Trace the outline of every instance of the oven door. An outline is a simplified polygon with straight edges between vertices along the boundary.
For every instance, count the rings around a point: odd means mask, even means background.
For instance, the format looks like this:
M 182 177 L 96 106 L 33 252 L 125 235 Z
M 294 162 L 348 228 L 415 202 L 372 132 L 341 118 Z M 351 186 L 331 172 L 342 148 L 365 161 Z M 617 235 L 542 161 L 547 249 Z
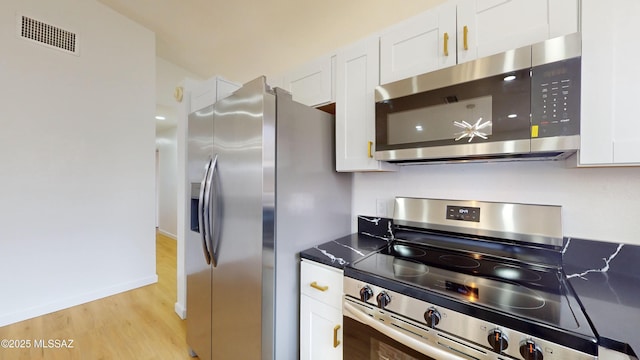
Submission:
M 343 304 L 343 354 L 344 359 L 357 360 L 399 359 L 406 360 L 465 360 L 483 358 L 477 354 L 470 354 L 468 349 L 456 349 L 462 345 L 439 336 L 435 331 L 430 331 L 407 319 L 402 319 L 398 316 L 390 314 L 384 311 L 345 297 Z

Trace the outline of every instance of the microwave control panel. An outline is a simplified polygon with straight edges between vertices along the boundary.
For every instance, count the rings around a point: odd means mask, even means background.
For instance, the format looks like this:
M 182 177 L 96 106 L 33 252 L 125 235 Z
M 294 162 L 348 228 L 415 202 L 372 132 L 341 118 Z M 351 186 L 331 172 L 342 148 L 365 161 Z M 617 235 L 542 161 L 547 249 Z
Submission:
M 580 93 L 581 57 L 570 59 L 533 67 L 531 77 L 531 128 L 531 138 L 576 135 L 580 134 Z

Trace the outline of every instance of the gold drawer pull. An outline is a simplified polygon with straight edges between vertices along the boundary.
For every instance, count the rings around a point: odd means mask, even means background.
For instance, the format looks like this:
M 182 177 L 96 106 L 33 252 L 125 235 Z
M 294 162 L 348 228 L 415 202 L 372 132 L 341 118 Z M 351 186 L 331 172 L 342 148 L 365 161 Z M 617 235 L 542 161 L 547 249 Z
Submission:
M 336 325 L 334 328 L 333 333 L 333 347 L 336 348 L 340 345 L 340 341 L 338 339 L 338 331 L 341 327 L 340 325 Z
M 373 158 L 372 148 L 373 144 L 373 142 L 372 141 L 368 141 L 368 156 L 369 158 Z
M 468 50 L 468 26 L 464 26 L 463 29 L 463 46 L 464 50 Z
M 443 38 L 443 43 L 444 56 L 449 56 L 448 45 L 449 36 L 447 32 L 445 32 Z
M 321 286 L 317 284 L 318 283 L 314 281 L 309 285 L 313 288 L 323 292 L 328 290 L 330 288 L 327 286 Z

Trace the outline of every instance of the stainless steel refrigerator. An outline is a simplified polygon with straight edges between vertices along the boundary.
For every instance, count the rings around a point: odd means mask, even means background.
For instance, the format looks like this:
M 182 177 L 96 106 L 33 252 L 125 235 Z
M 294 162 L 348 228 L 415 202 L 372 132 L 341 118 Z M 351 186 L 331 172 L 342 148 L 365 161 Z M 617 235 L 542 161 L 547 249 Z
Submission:
M 297 254 L 302 250 L 350 233 L 351 191 L 351 175 L 335 171 L 334 119 L 331 115 L 292 101 L 291 95 L 280 89 L 270 90 L 263 76 L 246 84 L 231 95 L 210 106 L 190 114 L 188 121 L 188 174 L 192 197 L 187 221 L 191 226 L 186 241 L 187 303 L 187 341 L 193 354 L 202 359 L 297 359 L 299 351 L 299 259 Z

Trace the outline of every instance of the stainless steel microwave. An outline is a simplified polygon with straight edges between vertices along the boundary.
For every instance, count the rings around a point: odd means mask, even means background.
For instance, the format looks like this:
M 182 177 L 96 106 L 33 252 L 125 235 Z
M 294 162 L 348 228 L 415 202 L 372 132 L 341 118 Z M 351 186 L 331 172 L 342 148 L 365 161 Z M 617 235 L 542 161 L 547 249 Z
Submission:
M 375 158 L 400 164 L 416 162 L 533 159 L 559 159 L 567 157 L 579 149 L 580 135 L 581 35 L 575 33 L 447 68 L 376 87 L 376 135 Z

